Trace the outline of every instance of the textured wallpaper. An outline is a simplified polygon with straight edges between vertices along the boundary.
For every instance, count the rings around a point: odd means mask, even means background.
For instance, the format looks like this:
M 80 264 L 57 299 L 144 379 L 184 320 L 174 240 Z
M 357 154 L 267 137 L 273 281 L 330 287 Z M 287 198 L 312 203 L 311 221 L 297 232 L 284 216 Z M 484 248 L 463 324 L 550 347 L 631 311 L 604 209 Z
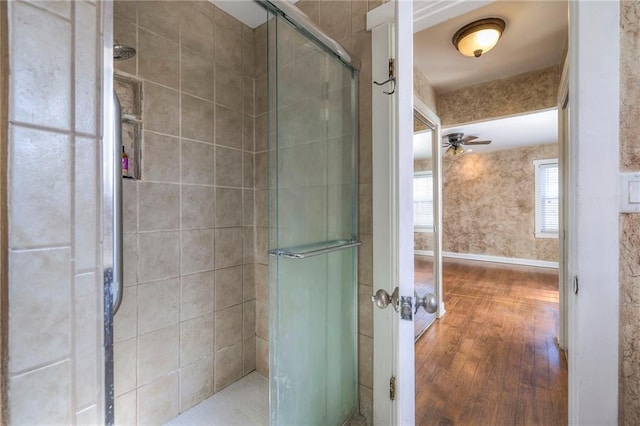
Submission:
M 414 94 L 423 102 L 435 113 L 437 113 L 437 99 L 436 92 L 424 73 L 417 68 L 415 66 L 413 70 L 414 90 Z
M 620 371 L 619 398 L 620 408 L 619 425 L 640 425 L 640 345 L 638 340 L 640 335 L 640 214 L 620 214 Z M 620 156 L 621 172 L 640 171 L 640 107 L 637 102 L 640 97 L 640 58 L 637 53 L 640 49 L 640 1 L 622 1 L 621 6 L 621 36 L 620 43 L 621 53 L 620 76 L 621 97 L 620 114 Z
M 554 261 L 558 261 L 558 239 L 534 238 L 534 170 L 532 161 L 539 159 L 558 158 L 558 144 L 547 144 L 538 146 L 504 150 L 480 154 L 467 154 L 454 158 L 443 156 L 443 251 L 448 252 L 479 254 L 506 257 Z
M 492 81 L 444 93 L 439 93 L 437 101 L 438 112 L 443 126 L 454 125 L 493 118 L 506 116 L 555 107 L 557 103 L 557 93 L 561 71 L 559 65 L 547 68 L 529 72 L 512 77 Z

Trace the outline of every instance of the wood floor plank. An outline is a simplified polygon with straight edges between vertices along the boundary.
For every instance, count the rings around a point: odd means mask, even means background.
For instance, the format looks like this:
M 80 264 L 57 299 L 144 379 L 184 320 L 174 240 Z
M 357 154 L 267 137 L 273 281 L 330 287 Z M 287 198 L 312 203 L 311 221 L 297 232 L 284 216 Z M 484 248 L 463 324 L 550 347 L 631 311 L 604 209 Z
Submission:
M 557 347 L 556 338 L 559 323 L 558 306 L 557 271 L 548 269 L 457 260 L 447 260 L 444 265 L 443 276 L 444 297 L 447 314 L 431 326 L 416 343 L 416 425 L 565 425 L 567 421 L 567 366 L 565 354 Z M 420 264 L 416 262 L 416 272 L 426 276 L 430 271 L 418 271 Z

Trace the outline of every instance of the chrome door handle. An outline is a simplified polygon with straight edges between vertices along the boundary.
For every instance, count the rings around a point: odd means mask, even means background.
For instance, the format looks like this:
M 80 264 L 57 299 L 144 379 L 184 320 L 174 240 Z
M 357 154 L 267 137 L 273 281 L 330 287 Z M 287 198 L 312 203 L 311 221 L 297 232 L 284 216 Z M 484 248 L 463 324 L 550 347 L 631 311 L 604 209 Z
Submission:
M 387 291 L 383 289 L 379 289 L 371 299 L 373 303 L 375 303 L 378 308 L 385 309 L 390 303 L 396 312 L 400 311 L 399 310 L 399 290 L 397 286 L 390 296 Z
M 438 307 L 438 302 L 436 296 L 432 293 L 426 293 L 423 297 L 418 296 L 417 292 L 414 291 L 415 301 L 415 310 L 414 314 L 417 313 L 419 307 L 423 307 L 427 313 L 431 314 L 436 312 Z

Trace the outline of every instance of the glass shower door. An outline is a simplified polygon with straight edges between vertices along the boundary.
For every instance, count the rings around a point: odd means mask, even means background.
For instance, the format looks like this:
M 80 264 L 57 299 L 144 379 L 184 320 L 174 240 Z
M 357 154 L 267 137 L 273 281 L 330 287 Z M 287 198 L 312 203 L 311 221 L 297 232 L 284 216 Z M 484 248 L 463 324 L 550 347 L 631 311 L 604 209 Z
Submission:
M 357 72 L 325 50 L 282 17 L 276 16 L 269 23 L 269 63 L 270 136 L 269 140 L 270 274 L 270 423 L 278 425 L 293 424 L 342 425 L 357 411 L 357 224 L 356 114 Z

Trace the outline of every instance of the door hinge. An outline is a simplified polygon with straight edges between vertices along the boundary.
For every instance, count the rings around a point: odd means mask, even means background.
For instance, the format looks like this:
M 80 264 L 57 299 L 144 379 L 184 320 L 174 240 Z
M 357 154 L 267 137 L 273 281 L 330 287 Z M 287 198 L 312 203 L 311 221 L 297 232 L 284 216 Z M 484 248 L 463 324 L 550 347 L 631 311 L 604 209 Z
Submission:
M 396 386 L 396 380 L 395 376 L 391 376 L 390 381 L 390 400 L 394 401 L 395 400 Z

